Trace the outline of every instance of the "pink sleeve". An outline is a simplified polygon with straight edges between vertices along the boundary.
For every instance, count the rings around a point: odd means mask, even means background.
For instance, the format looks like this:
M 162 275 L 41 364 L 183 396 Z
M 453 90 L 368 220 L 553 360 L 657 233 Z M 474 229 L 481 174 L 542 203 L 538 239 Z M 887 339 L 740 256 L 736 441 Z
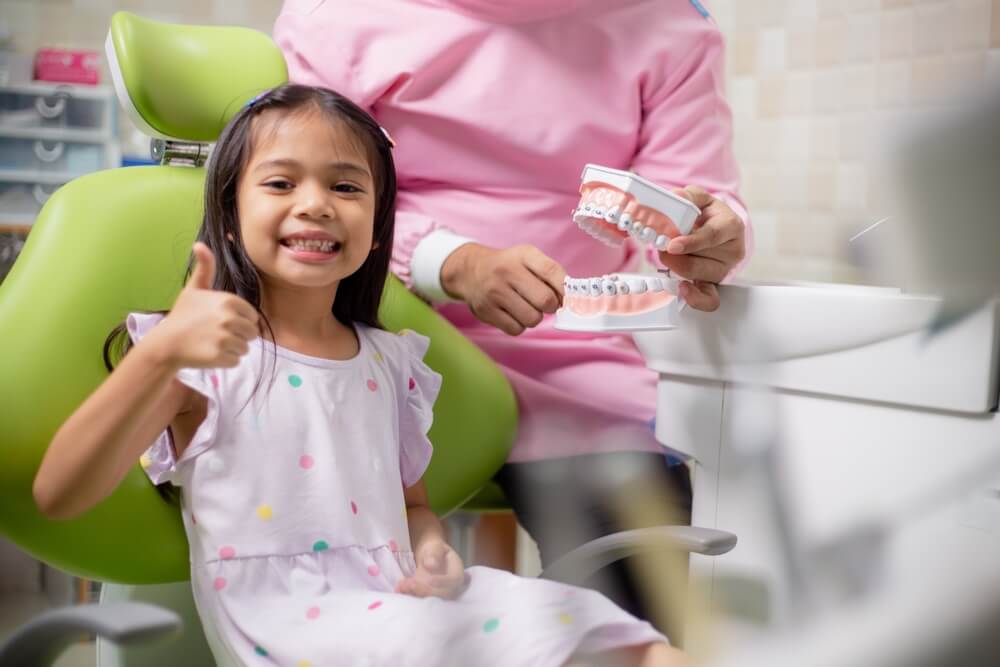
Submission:
M 291 0 L 285 2 L 273 30 L 273 38 L 284 54 L 290 82 L 329 88 L 347 97 L 363 108 L 368 109 L 374 100 L 361 86 L 355 71 L 356 61 L 344 48 L 343 42 L 329 24 L 330 17 L 337 12 L 336 2 L 325 2 Z
M 420 480 L 430 462 L 433 450 L 432 445 L 427 435 L 433 422 L 433 406 L 441 388 L 442 376 L 430 369 L 422 360 L 429 346 L 429 338 L 404 329 L 400 334 L 403 352 L 400 367 L 404 370 L 401 390 L 403 398 L 400 402 L 399 431 L 400 445 L 400 470 L 404 487 L 410 487 Z
M 360 70 L 363 48 L 356 37 L 365 30 L 352 25 L 353 32 L 342 26 L 338 29 L 335 19 L 350 21 L 346 13 L 352 11 L 346 4 L 333 1 L 321 2 L 314 0 L 289 0 L 284 5 L 274 27 L 273 37 L 284 54 L 288 69 L 290 81 L 329 88 L 341 93 L 377 117 L 373 108 L 383 94 L 410 76 L 401 70 L 396 77 L 380 82 L 369 82 Z M 433 231 L 443 227 L 428 217 L 397 209 L 391 269 L 409 288 L 413 287 L 411 264 L 413 253 L 420 241 Z
M 413 289 L 412 265 L 413 254 L 417 246 L 427 235 L 436 230 L 445 228 L 431 218 L 420 214 L 397 210 L 395 216 L 395 228 L 392 255 L 390 267 L 392 272 L 400 278 L 408 288 Z
M 178 460 L 169 428 L 163 431 L 154 442 L 140 458 L 141 465 L 147 475 L 154 484 L 169 482 L 177 486 L 182 486 L 181 468 L 183 463 L 192 459 L 209 447 L 216 434 L 220 411 L 219 390 L 220 379 L 216 370 L 186 368 L 177 372 L 177 380 L 206 397 L 207 407 L 206 417 L 199 426 L 181 457 Z M 131 339 L 135 344 L 142 340 L 155 325 L 164 319 L 164 315 L 157 313 L 130 313 L 126 320 L 126 328 Z
M 738 192 L 739 176 L 732 148 L 733 133 L 731 112 L 725 98 L 723 37 L 714 23 L 694 13 L 692 17 L 678 18 L 678 65 L 669 67 L 660 61 L 646 73 L 642 93 L 644 117 L 636 154 L 630 168 L 647 179 L 670 188 L 697 184 L 730 206 L 746 225 L 746 258 L 731 272 L 730 277 L 739 272 L 751 256 L 753 245 L 752 228 L 747 210 Z

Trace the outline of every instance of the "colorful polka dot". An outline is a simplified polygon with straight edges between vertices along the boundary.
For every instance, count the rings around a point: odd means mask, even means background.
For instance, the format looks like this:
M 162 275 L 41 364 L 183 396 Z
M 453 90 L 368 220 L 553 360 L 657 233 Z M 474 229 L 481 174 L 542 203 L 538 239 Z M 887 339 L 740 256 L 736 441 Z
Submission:
M 296 665 L 296 667 L 312 667 L 310 662 L 306 661 L 299 661 Z
M 379 567 L 373 564 L 368 567 L 367 571 L 370 576 L 375 577 L 379 575 L 380 571 Z
M 313 606 L 306 611 L 306 615 L 307 619 L 314 620 L 319 617 L 321 612 L 319 607 Z
M 302 455 L 299 460 L 300 467 L 307 470 L 313 467 L 314 463 L 314 459 L 309 455 Z
M 297 388 L 302 385 L 303 381 L 301 377 L 291 373 L 288 377 L 288 382 L 293 388 Z
M 559 614 L 559 621 L 561 624 L 568 625 L 572 623 L 574 619 L 571 615 L 565 613 Z
M 372 379 L 367 380 L 367 386 L 370 391 L 374 392 L 377 390 L 378 386 L 376 382 Z
M 219 557 L 224 560 L 228 560 L 234 558 L 236 554 L 235 549 L 231 546 L 223 546 L 219 551 Z
M 226 586 L 227 582 L 224 577 L 216 577 L 213 583 L 214 588 L 217 592 L 223 590 Z
M 413 332 L 410 331 L 412 330 L 406 329 L 402 329 L 404 330 L 399 331 L 398 335 L 401 336 L 406 336 Z
M 144 454 L 140 457 L 139 461 L 142 468 L 145 469 L 149 468 L 152 463 L 152 459 L 148 455 Z
M 389 543 L 389 547 L 392 552 L 398 552 L 399 549 L 398 544 L 395 540 L 390 539 L 388 545 Z
M 383 362 L 384 359 L 380 352 L 375 351 L 374 358 L 377 362 Z
M 263 656 L 267 657 L 268 653 L 265 649 L 259 646 L 254 646 L 254 650 L 257 655 Z
M 269 520 L 272 518 L 273 514 L 272 508 L 266 504 L 259 505 L 256 510 L 256 513 L 259 518 L 263 520 Z
M 358 508 L 355 502 L 351 501 L 350 505 L 353 514 L 358 514 Z
M 384 603 L 380 600 L 373 602 L 368 606 L 368 610 L 374 610 L 380 607 Z
M 493 618 L 486 621 L 483 626 L 483 631 L 486 633 L 491 633 L 495 631 L 499 626 L 499 620 L 494 618 Z
M 213 387 L 213 388 L 218 389 L 219 385 L 219 379 L 217 375 L 213 374 L 209 376 L 210 381 Z
M 416 388 L 416 384 L 414 378 L 410 377 L 408 383 L 408 387 L 410 391 L 412 391 Z
M 329 546 L 327 542 L 323 540 L 319 540 L 312 545 L 312 550 L 316 552 L 327 550 Z

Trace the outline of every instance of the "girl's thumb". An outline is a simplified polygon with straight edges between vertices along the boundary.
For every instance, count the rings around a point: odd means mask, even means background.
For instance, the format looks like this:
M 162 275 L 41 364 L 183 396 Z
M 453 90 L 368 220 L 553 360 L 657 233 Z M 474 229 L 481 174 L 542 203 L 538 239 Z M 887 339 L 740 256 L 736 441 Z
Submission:
M 194 244 L 193 248 L 193 252 L 195 259 L 195 265 L 187 282 L 187 286 L 198 289 L 212 289 L 215 273 L 215 259 L 213 254 L 205 244 L 199 241 Z

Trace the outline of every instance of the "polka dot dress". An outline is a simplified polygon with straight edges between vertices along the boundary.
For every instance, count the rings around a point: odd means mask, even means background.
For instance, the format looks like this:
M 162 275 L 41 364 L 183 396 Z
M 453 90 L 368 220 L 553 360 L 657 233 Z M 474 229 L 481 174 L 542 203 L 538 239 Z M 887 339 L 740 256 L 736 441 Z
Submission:
M 394 594 L 398 581 L 415 572 L 402 489 L 420 480 L 433 452 L 427 436 L 441 379 L 422 362 L 429 341 L 416 333 L 402 336 L 358 325 L 360 353 L 351 360 L 338 361 L 315 358 L 257 341 L 236 369 L 180 370 L 178 380 L 207 398 L 207 415 L 178 461 L 166 432 L 142 457 L 141 466 L 155 483 L 168 481 L 181 488 L 182 508 L 191 550 L 193 593 L 219 665 L 561 665 L 572 655 L 665 639 L 597 593 L 481 567 L 467 568 L 469 585 L 456 601 Z M 139 340 L 162 318 L 158 315 L 132 314 L 127 321 L 132 339 Z

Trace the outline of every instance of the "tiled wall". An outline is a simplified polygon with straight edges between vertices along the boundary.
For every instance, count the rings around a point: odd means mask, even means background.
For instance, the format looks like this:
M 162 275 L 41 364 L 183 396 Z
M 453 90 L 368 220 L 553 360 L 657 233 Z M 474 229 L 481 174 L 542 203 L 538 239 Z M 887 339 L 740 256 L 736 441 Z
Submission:
M 735 118 L 737 154 L 744 178 L 744 192 L 754 219 L 758 250 L 747 272 L 750 277 L 850 281 L 860 279 L 847 239 L 874 221 L 891 214 L 878 169 L 879 142 L 886 130 L 924 110 L 946 104 L 966 88 L 982 87 L 986 77 L 1000 73 L 1000 0 L 715 0 L 709 4 L 728 41 L 729 96 Z
M 846 239 L 870 223 L 891 213 L 881 196 L 883 186 L 873 166 L 882 129 L 896 120 L 940 104 L 960 87 L 980 85 L 989 72 L 1000 73 L 1000 0 L 715 0 L 708 3 L 728 40 L 729 93 L 736 121 L 736 151 L 744 174 L 744 192 L 754 217 L 758 251 L 748 270 L 749 277 L 855 281 L 858 277 Z M 163 20 L 202 23 L 241 24 L 269 32 L 281 0 L 0 0 L 0 30 L 8 29 L 17 48 L 30 51 L 43 44 L 101 49 L 111 12 L 122 9 Z

